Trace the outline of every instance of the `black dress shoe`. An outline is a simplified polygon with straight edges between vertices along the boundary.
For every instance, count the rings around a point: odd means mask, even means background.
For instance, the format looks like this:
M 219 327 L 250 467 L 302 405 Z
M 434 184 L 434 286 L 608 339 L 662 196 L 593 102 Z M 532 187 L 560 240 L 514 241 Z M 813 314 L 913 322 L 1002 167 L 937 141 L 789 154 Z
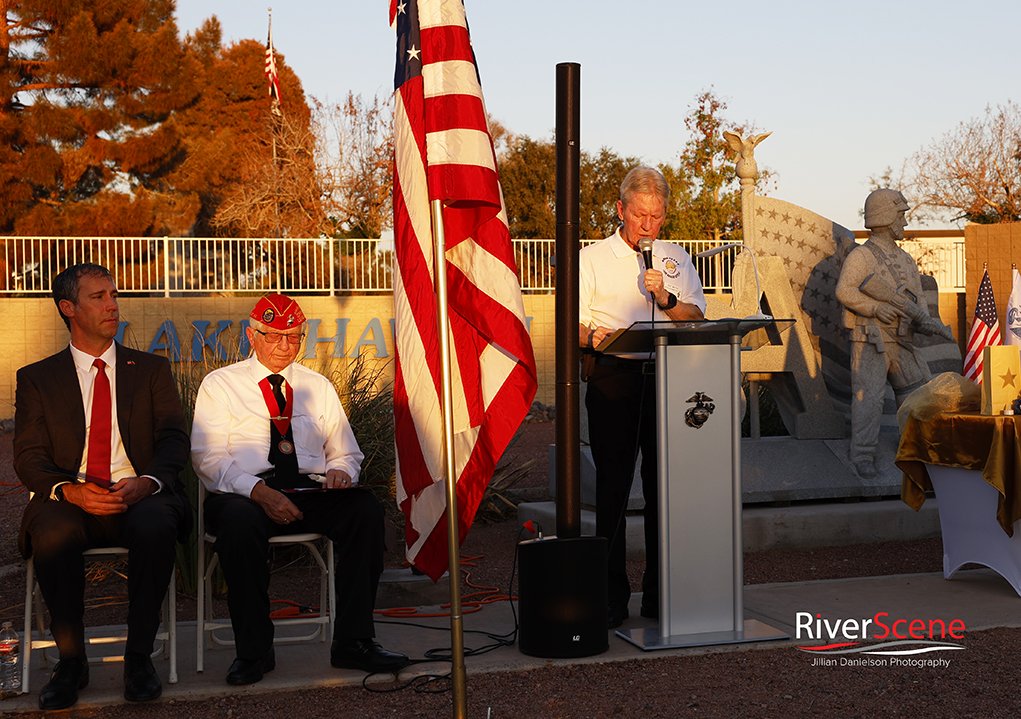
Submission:
M 149 656 L 141 653 L 127 653 L 124 658 L 124 678 L 125 682 L 124 697 L 127 701 L 138 702 L 149 701 L 159 698 L 162 692 L 162 684 Z
M 275 667 L 275 653 L 272 647 L 262 658 L 251 660 L 237 657 L 230 666 L 226 680 L 229 685 L 243 685 L 256 683 L 262 679 L 265 673 L 272 671 Z
M 375 640 L 371 639 L 350 639 L 333 641 L 331 648 L 331 666 L 338 668 L 355 669 L 371 673 L 384 672 L 395 672 L 407 665 L 410 661 L 405 655 L 385 650 Z
M 78 699 L 78 690 L 86 688 L 89 682 L 89 669 L 86 657 L 60 660 L 54 668 L 49 681 L 42 689 L 39 696 L 39 705 L 41 710 L 57 710 L 66 708 L 75 704 Z
M 623 621 L 629 617 L 629 613 L 627 605 L 621 605 L 609 604 L 607 610 L 608 628 L 613 629 L 622 625 Z
M 659 614 L 658 607 L 653 606 L 649 606 L 643 603 L 640 609 L 640 615 L 645 618 L 655 619 L 659 619 Z

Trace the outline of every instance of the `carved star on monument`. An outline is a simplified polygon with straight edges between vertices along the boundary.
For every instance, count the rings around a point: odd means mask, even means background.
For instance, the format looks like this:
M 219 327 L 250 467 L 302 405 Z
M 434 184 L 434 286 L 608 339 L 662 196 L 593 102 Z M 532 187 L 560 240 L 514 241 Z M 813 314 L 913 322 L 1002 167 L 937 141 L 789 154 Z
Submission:
M 1012 387 L 1016 388 L 1015 381 L 1017 375 L 1012 374 L 1009 368 L 1005 374 L 1000 376 L 1000 378 L 1003 382 L 1002 388 L 1006 388 L 1008 385 Z

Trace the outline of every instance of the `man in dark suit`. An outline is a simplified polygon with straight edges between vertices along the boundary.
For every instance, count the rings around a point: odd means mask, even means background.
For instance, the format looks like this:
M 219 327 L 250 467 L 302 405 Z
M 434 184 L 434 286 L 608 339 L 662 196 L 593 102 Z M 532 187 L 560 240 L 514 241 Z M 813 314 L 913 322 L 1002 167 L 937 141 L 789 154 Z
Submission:
M 177 542 L 191 530 L 191 509 L 178 476 L 188 459 L 189 443 L 181 404 L 167 359 L 114 344 L 119 324 L 117 289 L 109 272 L 99 265 L 79 264 L 62 271 L 54 280 L 54 301 L 72 336 L 69 348 L 17 371 L 14 464 L 19 479 L 34 494 L 24 513 L 19 541 L 23 557 L 33 556 L 38 580 L 51 617 L 51 630 L 61 658 L 38 700 L 43 710 L 71 707 L 89 680 L 84 634 L 84 549 L 122 545 L 128 549 L 128 637 L 124 656 L 125 699 L 144 702 L 161 696 L 161 683 L 149 657 L 159 625 L 160 607 L 172 575 Z

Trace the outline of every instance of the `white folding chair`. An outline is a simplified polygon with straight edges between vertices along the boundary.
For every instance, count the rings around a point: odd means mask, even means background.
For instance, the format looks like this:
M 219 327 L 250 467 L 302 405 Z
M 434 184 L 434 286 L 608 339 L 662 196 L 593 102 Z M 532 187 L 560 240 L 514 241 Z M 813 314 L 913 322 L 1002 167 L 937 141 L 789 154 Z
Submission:
M 57 645 L 46 633 L 42 596 L 34 574 L 34 560 L 30 557 L 27 562 L 25 609 L 24 654 L 22 658 L 22 690 L 28 693 L 32 650 L 40 649 L 40 668 L 45 669 L 48 663 L 56 663 L 59 659 L 46 651 Z M 151 655 L 154 659 L 161 655 L 169 660 L 169 683 L 177 684 L 176 570 L 172 575 L 162 608 L 162 625 L 155 638 L 162 643 Z M 128 549 L 123 547 L 104 547 L 85 550 L 84 555 L 86 562 L 95 563 L 126 559 L 128 555 Z M 92 645 L 101 645 L 127 642 L 127 628 L 114 635 L 86 637 L 86 643 Z M 123 654 L 88 658 L 92 662 L 98 661 L 104 663 L 123 661 Z M 32 628 L 33 606 L 37 621 L 37 634 L 33 639 Z
M 320 569 L 320 612 L 318 616 L 287 618 L 276 618 L 272 621 L 276 627 L 311 624 L 315 626 L 311 632 L 295 636 L 275 634 L 274 644 L 294 643 L 332 638 L 335 612 L 335 567 L 333 542 L 320 533 L 299 533 L 272 537 L 269 541 L 271 547 L 298 545 L 305 547 Z M 205 487 L 199 479 L 198 502 L 198 532 L 197 553 L 198 557 L 197 620 L 197 672 L 204 671 L 204 650 L 213 648 L 214 643 L 221 646 L 235 646 L 235 640 L 217 635 L 216 630 L 231 629 L 230 618 L 217 620 L 213 616 L 212 596 L 214 571 L 218 563 L 218 558 L 213 548 L 216 536 L 205 531 L 204 512 Z M 326 539 L 326 554 L 325 559 L 316 543 Z

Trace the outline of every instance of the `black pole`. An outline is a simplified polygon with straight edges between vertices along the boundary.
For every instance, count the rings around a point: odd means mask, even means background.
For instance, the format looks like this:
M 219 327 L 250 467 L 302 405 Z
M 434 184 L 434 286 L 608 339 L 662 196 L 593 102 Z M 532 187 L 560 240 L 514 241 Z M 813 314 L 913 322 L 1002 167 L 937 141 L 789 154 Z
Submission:
M 556 453 L 557 535 L 562 538 L 576 538 L 581 536 L 579 376 L 579 274 L 578 270 L 580 174 L 580 63 L 558 63 L 556 79 L 556 220 L 555 273 L 556 287 L 555 310 L 556 332 Z

